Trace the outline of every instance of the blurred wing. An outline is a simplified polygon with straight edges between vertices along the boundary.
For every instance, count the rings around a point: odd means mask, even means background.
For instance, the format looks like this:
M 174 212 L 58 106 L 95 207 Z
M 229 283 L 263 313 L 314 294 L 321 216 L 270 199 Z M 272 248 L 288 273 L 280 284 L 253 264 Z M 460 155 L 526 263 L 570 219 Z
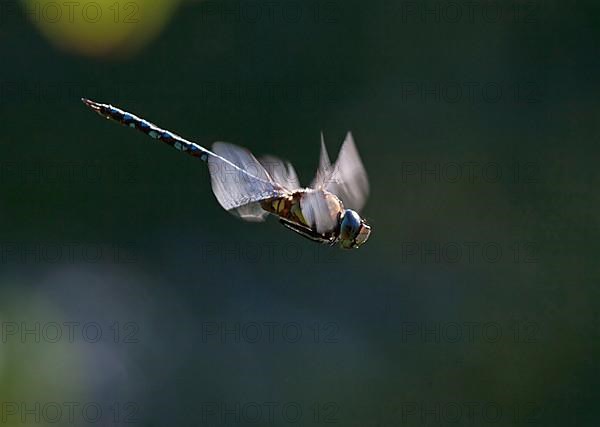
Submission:
M 321 131 L 321 149 L 320 153 L 319 166 L 314 179 L 311 184 L 311 188 L 319 189 L 324 188 L 327 180 L 331 174 L 332 168 L 324 141 L 324 137 Z
M 293 191 L 298 190 L 301 186 L 294 168 L 291 163 L 282 160 L 274 156 L 264 156 L 259 159 L 261 164 L 273 180 L 276 183 L 288 190 Z
M 208 156 L 208 163 L 213 191 L 218 201 L 223 208 L 239 216 L 244 220 L 255 221 L 262 221 L 266 215 L 257 202 L 273 197 L 278 197 L 286 194 L 285 190 L 279 185 L 274 182 L 264 168 L 248 150 L 228 143 L 218 142 L 212 145 L 213 151 L 216 156 Z
M 339 201 L 336 205 L 334 198 L 326 196 L 322 191 L 314 190 L 308 190 L 303 195 L 300 202 L 302 213 L 308 225 L 321 234 L 333 231 L 337 225 L 337 219 L 339 212 Z
M 255 203 L 250 203 L 230 211 L 233 214 L 237 216 L 243 220 L 253 222 L 260 222 L 265 220 L 268 215 L 268 212 L 262 209 L 260 202 L 253 202 Z
M 348 132 L 332 171 L 324 185 L 324 189 L 338 196 L 344 204 L 344 207 L 360 211 L 364 205 L 369 194 L 369 184 L 367 174 L 355 145 L 352 135 Z

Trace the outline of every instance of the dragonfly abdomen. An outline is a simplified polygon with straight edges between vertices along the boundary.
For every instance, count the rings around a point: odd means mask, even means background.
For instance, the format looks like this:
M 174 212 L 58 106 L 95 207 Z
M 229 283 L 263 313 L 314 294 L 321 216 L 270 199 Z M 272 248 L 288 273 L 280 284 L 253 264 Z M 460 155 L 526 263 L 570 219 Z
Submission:
M 301 195 L 300 191 L 286 196 L 274 198 L 266 200 L 261 203 L 261 207 L 268 212 L 292 222 L 301 224 L 305 226 L 309 226 L 303 216 L 300 204 Z
M 178 150 L 205 161 L 208 159 L 208 151 L 197 145 L 169 131 L 165 130 L 146 120 L 108 104 L 102 104 L 84 98 L 82 101 L 89 107 L 100 115 L 106 118 L 117 122 L 125 126 L 133 128 Z

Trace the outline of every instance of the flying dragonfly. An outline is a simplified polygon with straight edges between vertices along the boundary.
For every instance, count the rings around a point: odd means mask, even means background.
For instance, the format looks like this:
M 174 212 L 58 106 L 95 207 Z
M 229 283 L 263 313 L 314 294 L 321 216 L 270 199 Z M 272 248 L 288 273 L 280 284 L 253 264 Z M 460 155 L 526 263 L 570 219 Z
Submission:
M 217 142 L 212 145 L 212 151 L 118 108 L 81 98 L 85 105 L 104 117 L 140 131 L 179 150 L 208 163 L 212 189 L 219 203 L 224 209 L 246 221 L 264 221 L 269 214 L 276 216 L 282 225 L 313 241 L 330 245 L 338 244 L 345 249 L 357 248 L 366 242 L 372 229 L 359 214 L 369 194 L 369 182 L 351 133 L 347 134 L 335 164 L 331 164 L 322 135 L 319 167 L 315 177 L 309 188 L 302 188 L 292 165 L 276 157 L 268 156 L 257 159 L 246 149 L 229 143 Z

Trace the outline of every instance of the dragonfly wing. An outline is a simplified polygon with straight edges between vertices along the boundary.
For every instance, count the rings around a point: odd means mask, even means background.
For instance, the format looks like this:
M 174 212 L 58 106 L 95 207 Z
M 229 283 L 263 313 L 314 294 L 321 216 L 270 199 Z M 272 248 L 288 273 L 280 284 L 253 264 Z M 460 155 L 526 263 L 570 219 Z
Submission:
M 273 181 L 262 165 L 248 150 L 229 143 L 217 142 L 212 146 L 215 156 L 208 156 L 208 162 L 213 192 L 222 207 L 246 220 L 259 221 L 265 217 L 259 210 L 259 201 L 274 197 L 279 197 L 286 194 L 286 190 Z
M 322 132 L 321 135 L 321 149 L 320 153 L 319 166 L 314 179 L 311 184 L 311 188 L 315 188 L 317 189 L 324 188 L 327 180 L 331 174 L 332 170 L 332 166 L 330 162 L 329 156 L 324 142 L 324 137 Z
M 291 163 L 282 160 L 274 156 L 264 156 L 259 159 L 261 164 L 266 170 L 267 172 L 274 181 L 286 189 L 291 191 L 295 191 L 301 187 L 298 177 L 294 168 Z
M 314 229 L 316 229 L 318 233 L 323 234 L 333 231 L 337 225 L 337 219 L 339 212 L 339 202 L 335 204 L 335 200 L 330 196 L 328 197 L 323 191 L 313 190 L 307 190 L 302 196 L 300 203 L 302 213 L 308 225 Z
M 369 194 L 369 183 L 366 171 L 363 165 L 353 139 L 352 134 L 348 132 L 332 171 L 325 183 L 324 188 L 328 191 L 338 196 L 343 202 L 345 207 L 359 211 L 361 210 L 365 203 Z
M 263 210 L 259 202 L 254 202 L 242 206 L 231 211 L 230 211 L 243 220 L 253 222 L 260 222 L 264 221 L 268 215 L 267 211 Z

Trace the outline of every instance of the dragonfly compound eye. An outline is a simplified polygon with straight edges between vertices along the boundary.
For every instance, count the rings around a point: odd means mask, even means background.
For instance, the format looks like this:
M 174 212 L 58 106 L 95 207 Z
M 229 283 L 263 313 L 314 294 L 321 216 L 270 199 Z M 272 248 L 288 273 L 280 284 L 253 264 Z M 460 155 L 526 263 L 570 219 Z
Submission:
M 346 209 L 343 213 L 341 222 L 340 227 L 340 235 L 339 239 L 342 247 L 346 248 L 350 248 L 356 246 L 356 242 L 355 241 L 360 232 L 362 224 L 361 218 L 354 210 Z

